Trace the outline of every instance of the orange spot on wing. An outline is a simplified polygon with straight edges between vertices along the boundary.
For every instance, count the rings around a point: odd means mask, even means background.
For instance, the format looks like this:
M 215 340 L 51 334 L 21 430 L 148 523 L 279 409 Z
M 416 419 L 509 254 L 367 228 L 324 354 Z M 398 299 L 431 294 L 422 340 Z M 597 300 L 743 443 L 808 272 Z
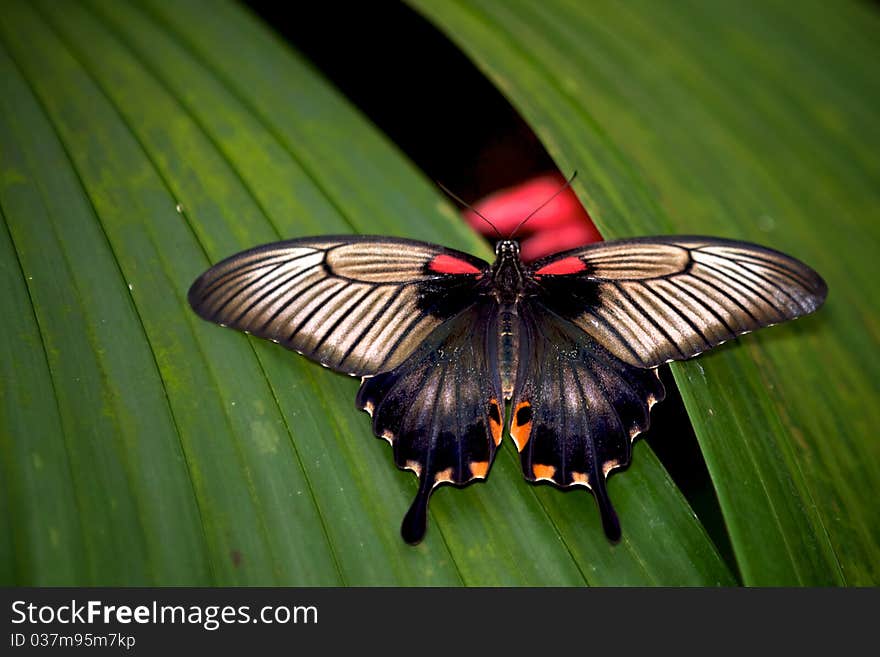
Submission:
M 502 427 L 500 407 L 496 399 L 492 399 L 489 403 L 489 427 L 496 446 L 500 445 L 502 438 Z
M 607 477 L 608 473 L 613 469 L 619 467 L 620 463 L 617 459 L 607 460 L 603 465 L 603 474 Z
M 482 462 L 471 462 L 469 466 L 473 477 L 480 478 L 486 478 L 489 468 L 489 461 L 484 461 Z
M 556 467 L 549 465 L 541 465 L 537 464 L 532 467 L 534 477 L 537 479 L 548 479 L 552 480 L 554 473 L 555 475 Z
M 451 467 L 439 472 L 435 476 L 434 480 L 435 484 L 452 481 L 453 470 Z
M 530 437 L 532 422 L 532 417 L 531 406 L 529 402 L 520 402 L 517 406 L 513 415 L 513 419 L 510 432 L 511 436 L 516 444 L 519 452 L 523 450 Z
M 589 486 L 589 481 L 588 477 L 585 473 L 575 472 L 571 473 L 573 483 Z

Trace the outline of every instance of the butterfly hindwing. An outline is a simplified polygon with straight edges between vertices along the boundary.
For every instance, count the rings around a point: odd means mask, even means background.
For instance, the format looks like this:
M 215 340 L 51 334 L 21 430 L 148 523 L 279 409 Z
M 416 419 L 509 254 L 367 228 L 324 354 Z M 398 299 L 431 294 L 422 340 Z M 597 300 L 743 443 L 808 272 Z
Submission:
M 520 452 L 523 474 L 529 481 L 549 481 L 561 487 L 584 486 L 592 490 L 598 504 L 606 534 L 615 541 L 620 535 L 620 527 L 606 490 L 606 479 L 611 470 L 629 465 L 633 439 L 648 427 L 650 406 L 664 398 L 664 390 L 655 370 L 638 368 L 619 360 L 578 327 L 537 303 L 523 304 L 520 344 L 521 355 L 512 403 L 510 433 Z
M 689 358 L 744 333 L 814 312 L 824 301 L 828 289 L 819 275 L 805 264 L 780 252 L 753 244 L 709 237 L 672 236 L 613 241 L 595 244 L 538 260 L 529 267 L 529 272 L 538 285 L 538 297 L 550 309 L 575 323 L 620 359 L 639 367 L 650 368 L 669 361 Z
M 337 371 L 361 376 L 387 370 L 401 363 L 437 326 L 476 301 L 475 289 L 489 265 L 474 256 L 426 243 L 389 237 L 334 236 L 296 239 L 262 246 L 238 254 L 214 266 L 196 280 L 189 291 L 189 301 L 194 310 L 205 319 L 275 341 Z
M 494 314 L 490 304 L 474 305 L 436 329 L 408 358 L 392 370 L 365 378 L 357 397 L 357 406 L 371 414 L 374 433 L 391 443 L 396 466 L 415 472 L 419 479 L 419 490 L 402 524 L 402 535 L 408 543 L 418 543 L 426 531 L 428 501 L 433 489 L 442 484 L 463 485 L 473 480 L 486 478 L 502 435 L 504 421 L 497 367 L 492 366 L 490 337 Z

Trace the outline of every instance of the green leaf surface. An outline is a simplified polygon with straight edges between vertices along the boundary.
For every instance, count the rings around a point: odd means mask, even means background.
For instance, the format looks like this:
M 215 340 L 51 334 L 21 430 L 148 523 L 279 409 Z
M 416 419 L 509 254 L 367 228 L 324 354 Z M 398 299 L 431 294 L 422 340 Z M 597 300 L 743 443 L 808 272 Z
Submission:
M 626 528 L 620 545 L 607 543 L 590 496 L 525 485 L 512 447 L 500 452 L 489 483 L 436 494 L 429 536 L 417 549 L 401 542 L 398 525 L 416 489 L 412 475 L 395 470 L 386 442 L 372 438 L 367 416 L 352 408 L 358 382 L 328 372 L 278 347 L 201 321 L 189 310 L 185 295 L 192 280 L 213 262 L 255 244 L 300 235 L 346 232 L 385 233 L 435 241 L 487 256 L 487 246 L 459 222 L 450 206 L 403 156 L 306 62 L 245 11 L 233 4 L 213 2 L 7 2 L 0 13 L 0 177 L 2 312 L 0 415 L 2 582 L 12 584 L 449 585 L 730 584 L 735 579 L 682 496 L 646 444 L 636 446 L 634 467 L 609 483 Z
M 880 420 L 878 338 L 877 254 L 880 249 L 880 83 L 872 65 L 880 56 L 880 14 L 868 3 L 799 3 L 796 12 L 785 2 L 603 2 L 500 0 L 451 1 L 411 0 L 411 4 L 444 31 L 499 87 L 533 127 L 563 171 L 579 170 L 575 188 L 606 238 L 663 233 L 710 234 L 767 244 L 803 259 L 823 275 L 830 289 L 827 305 L 814 316 L 743 339 L 673 369 L 710 471 L 743 581 L 747 584 L 877 584 L 880 579 L 880 444 L 873 432 Z

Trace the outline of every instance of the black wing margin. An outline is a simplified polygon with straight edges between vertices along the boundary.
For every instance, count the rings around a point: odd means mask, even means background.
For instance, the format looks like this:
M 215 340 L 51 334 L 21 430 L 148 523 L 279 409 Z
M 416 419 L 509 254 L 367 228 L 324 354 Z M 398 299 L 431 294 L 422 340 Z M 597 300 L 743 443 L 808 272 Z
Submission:
M 606 536 L 617 541 L 621 534 L 620 526 L 606 489 L 606 479 L 613 470 L 629 466 L 633 440 L 648 427 L 651 406 L 664 398 L 665 392 L 656 370 L 636 367 L 618 359 L 576 326 L 544 306 L 534 303 L 523 304 L 521 315 L 520 363 L 512 399 L 510 433 L 520 453 L 523 474 L 528 481 L 548 481 L 564 488 L 582 486 L 591 489 L 597 502 Z
M 504 423 L 498 368 L 491 363 L 489 338 L 493 329 L 493 312 L 488 303 L 471 307 L 439 328 L 408 358 L 394 370 L 365 378 L 357 396 L 357 406 L 371 415 L 375 436 L 384 438 L 392 445 L 395 463 L 399 468 L 411 470 L 419 479 L 418 492 L 402 523 L 401 532 L 405 541 L 414 545 L 421 541 L 426 531 L 428 501 L 434 489 L 443 484 L 464 485 L 473 480 L 486 478 L 501 440 Z
M 614 355 L 632 365 L 649 369 L 668 361 L 687 359 L 739 335 L 813 312 L 823 304 L 828 288 L 820 276 L 805 264 L 777 251 L 749 243 L 706 237 L 670 236 L 605 242 L 551 256 L 533 263 L 528 271 L 538 284 L 538 298 L 549 308 L 587 332 Z
M 390 369 L 401 363 L 432 330 L 476 300 L 475 289 L 488 267 L 488 263 L 467 254 L 422 242 L 387 237 L 331 236 L 299 239 L 269 244 L 234 255 L 209 269 L 193 283 L 188 296 L 190 304 L 201 318 L 274 341 L 336 371 L 362 376 Z

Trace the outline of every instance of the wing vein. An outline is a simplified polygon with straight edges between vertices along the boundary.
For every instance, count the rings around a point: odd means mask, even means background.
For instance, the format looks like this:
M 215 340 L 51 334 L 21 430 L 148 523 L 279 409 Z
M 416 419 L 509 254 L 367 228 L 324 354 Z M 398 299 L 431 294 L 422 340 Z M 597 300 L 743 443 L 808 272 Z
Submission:
M 682 358 L 686 358 L 684 353 L 665 328 L 659 322 L 654 319 L 650 313 L 645 310 L 641 304 L 630 295 L 620 283 L 614 281 L 614 286 L 623 298 L 624 298 L 662 334 L 669 344 L 673 346 Z

